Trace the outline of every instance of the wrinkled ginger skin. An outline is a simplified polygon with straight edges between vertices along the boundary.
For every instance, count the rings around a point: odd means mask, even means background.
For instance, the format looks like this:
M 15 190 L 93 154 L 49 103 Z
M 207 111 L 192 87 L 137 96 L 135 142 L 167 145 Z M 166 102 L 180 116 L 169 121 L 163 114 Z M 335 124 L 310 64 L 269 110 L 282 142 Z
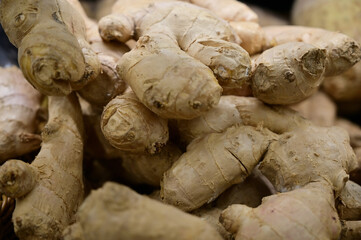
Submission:
M 288 42 L 302 42 L 311 44 L 321 49 L 326 49 L 325 76 L 335 76 L 347 70 L 360 61 L 361 55 L 361 51 L 359 43 L 350 37 L 341 33 L 324 30 L 325 29 L 297 26 L 270 26 L 262 28 L 265 34 L 264 50 Z
M 0 130 L 0 162 L 6 161 L 8 159 L 21 156 L 34 150 L 40 148 L 41 137 L 35 133 L 37 129 L 37 113 L 40 108 L 41 95 L 27 82 L 20 70 L 16 67 L 10 67 L 6 68 L 0 68 L 0 121 L 1 125 Z
M 16 235 L 22 240 L 31 239 L 61 239 L 61 233 L 65 227 L 73 221 L 74 215 L 83 198 L 82 162 L 83 158 L 83 125 L 80 107 L 74 94 L 67 97 L 49 97 L 49 120 L 43 131 L 42 136 L 43 141 L 41 149 L 34 161 L 30 165 L 17 160 L 13 160 L 0 167 L 0 191 L 13 193 L 13 195 L 17 197 L 16 204 L 12 219 Z M 17 189 L 13 186 L 27 186 L 28 183 L 31 187 Z M 28 179 L 33 179 L 25 183 Z
M 269 104 L 291 104 L 299 102 L 305 99 L 314 93 L 318 88 L 322 82 L 325 70 L 326 56 L 326 51 L 305 43 L 299 42 L 292 42 L 279 45 L 265 51 L 255 60 L 252 81 L 252 85 L 253 95 L 262 101 Z
M 146 151 L 152 154 L 159 152 L 168 140 L 169 134 L 168 129 L 167 120 L 161 118 L 144 106 L 138 99 L 133 92 L 129 92 L 116 97 L 107 104 L 103 111 L 101 121 L 101 128 L 104 135 L 111 145 L 123 151 L 136 152 L 142 153 Z
M 195 239 L 202 240 L 220 240 L 223 238 L 214 229 L 205 222 L 198 218 L 183 212 L 171 206 L 163 204 L 157 201 L 141 195 L 122 185 L 107 182 L 102 188 L 93 191 L 86 199 L 79 209 L 77 217 L 77 222 L 69 227 L 64 232 L 64 240 L 92 240 L 105 239 L 109 240 L 126 239 L 149 240 L 191 240 Z
M 285 193 L 281 193 L 264 198 L 261 205 L 256 208 L 251 208 L 247 206 L 238 204 L 232 205 L 222 212 L 220 220 L 226 229 L 235 235 L 235 240 L 247 239 L 259 240 L 264 239 L 275 240 L 283 239 L 306 240 L 331 239 L 335 240 L 339 239 L 341 229 L 341 225 L 335 208 L 333 191 L 324 183 L 309 183 L 306 187 Z
M 191 211 L 198 208 L 204 204 L 212 201 L 228 188 L 234 184 L 244 181 L 261 159 L 271 141 L 276 139 L 276 136 L 266 129 L 259 130 L 249 126 L 234 126 L 221 133 L 211 133 L 202 138 L 194 140 L 187 148 L 187 152 L 180 157 L 164 175 L 161 185 L 161 195 L 162 199 L 165 203 L 173 205 L 185 211 Z
M 209 11 L 187 3 L 179 2 L 160 2 L 152 4 L 147 8 L 140 8 L 136 10 L 130 6 L 100 20 L 99 25 L 103 39 L 112 39 L 107 36 L 121 36 L 120 41 L 128 40 L 133 34 L 139 40 L 136 47 L 124 55 L 118 64 L 118 72 L 121 76 L 131 87 L 140 100 L 150 109 L 162 117 L 169 118 L 191 119 L 200 115 L 214 106 L 218 103 L 221 89 L 217 83 L 216 78 L 222 86 L 235 86 L 242 87 L 250 77 L 251 65 L 249 54 L 237 44 L 239 40 L 227 22 L 216 17 Z
M 0 21 L 9 39 L 18 49 L 18 61 L 26 79 L 37 89 L 45 95 L 66 95 L 75 90 L 79 90 L 99 73 L 98 65 L 99 63 L 94 52 L 90 48 L 85 39 L 85 27 L 83 21 L 79 15 L 66 0 L 39 0 L 35 1 L 25 0 L 3 0 L 0 4 Z

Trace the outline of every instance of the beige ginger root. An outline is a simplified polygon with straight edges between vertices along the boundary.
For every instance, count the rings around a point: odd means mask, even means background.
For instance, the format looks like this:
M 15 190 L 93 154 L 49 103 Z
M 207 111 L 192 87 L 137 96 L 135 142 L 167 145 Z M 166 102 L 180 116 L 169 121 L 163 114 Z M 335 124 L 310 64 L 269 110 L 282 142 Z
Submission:
M 205 222 L 198 218 L 183 212 L 171 206 L 160 203 L 145 196 L 141 196 L 125 186 L 108 182 L 101 188 L 92 192 L 86 199 L 79 209 L 77 216 L 77 222 L 69 227 L 64 232 L 64 240 L 92 240 L 105 239 L 109 240 L 124 239 L 153 240 L 220 240 L 223 238 L 214 229 Z
M 99 25 L 103 39 L 110 40 L 114 38 L 124 42 L 134 35 L 139 39 L 136 47 L 124 55 L 118 66 L 118 72 L 130 86 L 141 101 L 154 112 L 164 118 L 177 118 L 190 119 L 198 116 L 218 104 L 221 89 L 216 82 L 215 75 L 222 86 L 242 86 L 250 76 L 250 61 L 248 53 L 237 44 L 239 40 L 229 25 L 224 21 L 216 17 L 206 10 L 190 4 L 181 2 L 165 2 L 163 3 L 155 3 L 146 8 L 134 8 L 130 5 L 125 9 L 120 9 L 112 14 L 100 20 Z
M 75 95 L 70 95 L 67 97 L 49 97 L 49 120 L 42 134 L 43 143 L 40 152 L 31 165 L 18 160 L 10 160 L 0 167 L 0 191 L 11 197 L 16 198 L 16 207 L 12 217 L 14 225 L 15 232 L 20 239 L 61 239 L 61 233 L 65 227 L 72 222 L 75 213 L 82 200 L 83 196 L 82 162 L 83 158 L 83 130 L 81 112 Z
M 322 82 L 326 63 L 326 51 L 322 49 L 313 46 L 313 45 L 300 42 L 292 42 L 279 45 L 265 51 L 257 57 L 254 63 L 254 68 L 252 78 L 252 91 L 254 96 L 266 103 L 271 104 L 291 104 L 299 102 L 305 99 L 314 93 L 318 88 Z
M 267 49 L 288 42 L 302 42 L 311 44 L 321 49 L 326 49 L 325 76 L 335 76 L 347 70 L 360 61 L 361 55 L 361 51 L 359 43 L 346 35 L 339 33 L 317 28 L 296 26 L 269 26 L 263 28 L 265 35 L 265 39 L 264 48 Z
M 0 99 L 1 103 L 0 108 L 0 120 L 1 124 L 0 131 L 0 163 L 11 158 L 17 157 L 30 152 L 40 147 L 41 139 L 40 135 L 36 135 L 37 125 L 37 114 L 40 108 L 40 100 L 41 96 L 26 80 L 18 67 L 12 66 L 14 67 L 0 68 Z
M 304 187 L 290 192 L 281 193 L 264 198 L 261 205 L 256 208 L 251 208 L 247 206 L 238 204 L 232 205 L 222 212 L 220 220 L 226 229 L 235 235 L 235 240 L 247 239 L 258 240 L 266 239 L 271 240 L 287 239 L 302 240 L 331 239 L 338 240 L 341 230 L 341 225 L 334 205 L 334 196 L 332 191 L 327 184 L 320 182 L 311 183 Z
M 0 4 L 0 20 L 3 28 L 12 43 L 19 49 L 18 60 L 25 77 L 34 87 L 44 94 L 49 95 L 66 95 L 75 90 L 79 90 L 98 75 L 99 71 L 99 62 L 95 53 L 91 50 L 89 45 L 86 41 L 84 21 L 66 0 L 44 0 L 34 1 L 28 0 L 24 1 L 20 0 L 3 0 Z
M 334 125 L 342 128 L 347 131 L 350 137 L 350 143 L 353 148 L 357 148 L 361 147 L 361 127 L 355 123 L 352 122 L 346 119 L 340 118 L 336 119 Z
M 275 140 L 276 136 L 268 130 L 264 129 L 257 130 L 256 128 L 248 126 L 236 126 L 228 128 L 224 133 L 211 133 L 202 138 L 197 139 L 187 146 L 187 150 L 173 165 L 169 170 L 165 172 L 161 185 L 161 196 L 164 202 L 176 206 L 185 211 L 191 211 L 198 208 L 203 205 L 212 201 L 228 188 L 233 185 L 244 181 L 261 159 L 268 147 L 271 141 Z
M 136 152 L 144 152 L 146 151 L 152 154 L 159 152 L 168 140 L 169 134 L 168 129 L 167 120 L 161 118 L 151 111 L 140 102 L 134 93 L 130 91 L 111 100 L 104 108 L 101 119 L 101 128 L 104 135 L 111 145 L 123 151 Z
M 337 201 L 338 204 L 336 205 L 339 215 L 342 220 L 361 220 L 361 186 L 354 182 L 349 180 L 346 184 L 341 193 Z

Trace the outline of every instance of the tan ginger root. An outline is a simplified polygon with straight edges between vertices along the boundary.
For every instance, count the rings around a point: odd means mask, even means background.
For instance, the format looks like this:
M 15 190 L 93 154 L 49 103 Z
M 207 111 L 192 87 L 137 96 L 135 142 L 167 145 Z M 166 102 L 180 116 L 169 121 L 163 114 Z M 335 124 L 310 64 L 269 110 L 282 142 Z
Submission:
M 87 39 L 92 50 L 96 53 L 101 65 L 101 70 L 98 76 L 92 81 L 79 91 L 79 94 L 90 103 L 101 107 L 107 104 L 114 97 L 124 92 L 126 88 L 126 84 L 119 76 L 116 70 L 116 64 L 124 53 L 128 52 L 129 48 L 125 44 L 117 42 L 104 42 L 100 36 L 97 23 L 87 16 L 79 1 L 80 0 L 68 0 L 76 10 L 77 10 L 84 20 L 86 28 Z
M 308 121 L 292 110 L 286 107 L 267 106 L 258 99 L 251 97 L 227 96 L 222 96 L 218 105 L 200 117 L 190 120 L 178 120 L 178 127 L 181 138 L 188 143 L 192 140 L 198 137 L 203 136 L 209 133 L 222 132 L 231 126 L 236 124 L 249 125 L 256 127 L 260 125 L 278 134 L 293 130 L 304 124 L 307 124 Z
M 224 133 L 211 133 L 202 138 L 194 140 L 187 148 L 187 152 L 182 155 L 164 175 L 161 185 L 161 196 L 164 202 L 176 206 L 185 211 L 191 211 L 198 208 L 203 205 L 212 201 L 228 188 L 233 185 L 244 181 L 258 163 L 267 149 L 271 141 L 275 140 L 276 136 L 266 129 L 257 130 L 256 128 L 248 126 L 236 126 L 228 128 Z
M 306 187 L 289 192 L 274 195 L 264 198 L 261 205 L 256 208 L 251 208 L 244 205 L 232 205 L 222 212 L 220 220 L 227 230 L 235 234 L 235 240 L 248 239 L 260 240 L 263 239 L 273 240 L 286 239 L 303 240 L 320 239 L 338 239 L 341 231 L 341 226 L 334 204 L 334 196 L 332 190 L 324 183 L 317 182 L 308 184 Z
M 252 78 L 252 91 L 254 96 L 266 103 L 271 104 L 291 104 L 299 102 L 305 99 L 314 93 L 318 88 L 322 82 L 326 63 L 326 51 L 310 44 L 293 42 L 279 45 L 265 51 L 257 57 L 254 63 L 254 68 Z
M 191 240 L 195 239 L 200 240 L 221 240 L 221 237 L 216 230 L 200 219 L 196 217 L 183 212 L 171 206 L 163 204 L 157 201 L 138 194 L 126 187 L 115 183 L 106 183 L 103 187 L 92 192 L 86 199 L 79 209 L 77 216 L 77 222 L 64 231 L 64 240 L 92 240 L 105 239 L 109 240 L 124 239 L 153 240 Z
M 319 91 L 314 94 L 305 100 L 297 104 L 288 106 L 301 114 L 304 117 L 309 120 L 314 124 L 318 126 L 329 127 L 335 125 L 337 108 L 335 103 L 322 91 Z M 352 136 L 350 142 L 352 147 Z
M 98 75 L 100 66 L 96 55 L 91 49 L 85 38 L 85 28 L 83 20 L 79 15 L 66 0 L 44 0 L 34 1 L 28 0 L 24 1 L 18 0 L 3 0 L 0 5 L 0 20 L 3 27 L 10 40 L 15 46 L 19 48 L 18 60 L 25 77 L 31 84 L 41 92 L 47 95 L 66 95 L 75 90 L 79 90 Z
M 0 135 L 0 163 L 11 158 L 18 157 L 39 148 L 41 141 L 41 137 L 36 134 L 37 126 L 37 113 L 40 108 L 40 94 L 29 84 L 28 84 L 21 71 L 16 67 L 11 67 L 7 68 L 0 68 L 0 99 L 1 103 L 0 108 L 0 120 L 1 124 Z
M 161 148 L 165 145 L 168 140 L 169 134 L 168 129 L 167 120 L 161 118 L 151 111 L 141 103 L 132 91 L 130 91 L 111 100 L 106 106 L 103 111 L 101 119 L 101 128 L 104 135 L 111 145 L 123 151 L 138 152 L 144 152 L 146 151 L 152 154 L 159 152 Z
M 340 235 L 340 240 L 357 240 L 360 238 L 361 234 L 361 221 L 341 221 L 342 226 L 341 237 Z
M 325 76 L 335 76 L 347 70 L 360 61 L 361 55 L 361 51 L 359 43 L 353 39 L 343 34 L 329 31 L 323 29 L 297 26 L 271 26 L 262 28 L 265 34 L 265 39 L 264 48 L 267 49 L 288 42 L 302 42 L 311 44 L 322 49 L 326 49 Z
M 10 160 L 0 167 L 0 191 L 11 197 L 16 198 L 16 206 L 12 219 L 14 224 L 15 232 L 20 239 L 61 239 L 61 233 L 65 227 L 72 222 L 75 213 L 82 200 L 83 194 L 82 166 L 83 154 L 83 130 L 81 112 L 75 95 L 71 95 L 67 97 L 49 97 L 49 120 L 42 134 L 43 143 L 40 152 L 31 165 L 18 160 Z
M 118 72 L 130 86 L 142 103 L 154 112 L 164 118 L 175 118 L 190 119 L 198 116 L 216 105 L 219 100 L 221 90 L 213 74 L 214 73 L 222 86 L 242 86 L 250 76 L 250 61 L 248 53 L 237 44 L 239 40 L 229 25 L 206 10 L 190 4 L 181 2 L 165 2 L 163 3 L 155 3 L 146 8 L 134 8 L 130 5 L 125 9 L 120 9 L 112 14 L 100 20 L 99 26 L 103 39 L 110 40 L 115 38 L 120 41 L 126 41 L 134 35 L 139 38 L 136 48 L 125 54 L 118 64 Z
M 348 181 L 342 191 L 339 197 L 337 202 L 338 204 L 336 205 L 339 215 L 342 220 L 361 220 L 361 186 L 356 183 L 352 181 Z

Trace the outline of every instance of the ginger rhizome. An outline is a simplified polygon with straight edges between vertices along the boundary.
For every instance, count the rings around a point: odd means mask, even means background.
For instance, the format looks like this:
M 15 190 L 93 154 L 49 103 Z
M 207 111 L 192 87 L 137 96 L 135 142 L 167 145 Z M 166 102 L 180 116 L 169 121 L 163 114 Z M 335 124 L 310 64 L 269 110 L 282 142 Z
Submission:
M 138 99 L 133 92 L 130 91 L 111 100 L 106 106 L 103 111 L 101 121 L 101 128 L 104 135 L 111 145 L 123 151 L 138 152 L 144 152 L 146 151 L 153 154 L 160 151 L 163 146 L 165 145 L 168 140 L 169 135 L 168 130 L 167 120 L 161 118 L 144 106 Z
M 105 239 L 109 240 L 124 239 L 155 240 L 191 240 L 195 239 L 204 240 L 221 240 L 222 238 L 215 229 L 199 218 L 183 212 L 176 208 L 159 202 L 138 194 L 125 186 L 109 182 L 99 189 L 92 192 L 85 200 L 79 209 L 77 216 L 77 222 L 69 227 L 64 232 L 64 240 L 85 240 Z
M 41 139 L 40 135 L 37 134 L 37 114 L 40 108 L 41 95 L 27 82 L 22 73 L 17 67 L 13 66 L 14 67 L 0 68 L 0 120 L 1 124 L 0 135 L 0 162 L 26 154 L 40 147 Z
M 61 239 L 61 233 L 65 227 L 71 223 L 74 219 L 74 215 L 83 198 L 83 184 L 82 171 L 83 149 L 83 123 L 80 108 L 75 95 L 70 95 L 67 97 L 49 97 L 49 120 L 42 133 L 42 143 L 41 150 L 33 162 L 29 164 L 19 160 L 10 160 L 0 167 L 0 191 L 11 197 L 16 198 L 16 207 L 12 219 L 14 224 L 15 232 L 20 239 Z
M 221 89 L 217 81 L 224 86 L 235 86 L 242 87 L 250 76 L 250 59 L 248 53 L 236 43 L 240 42 L 227 22 L 214 16 L 211 12 L 193 5 L 181 2 L 164 2 L 142 7 L 129 5 L 120 9 L 113 8 L 113 14 L 100 19 L 99 26 L 102 37 L 107 40 L 117 39 L 124 42 L 134 36 L 138 39 L 136 47 L 124 55 L 118 64 L 118 73 L 130 86 L 141 102 L 154 112 L 164 118 L 177 118 L 190 119 L 198 116 L 216 105 L 219 100 Z
M 259 162 L 267 149 L 271 141 L 276 139 L 276 135 L 265 129 L 258 129 L 248 126 L 235 126 L 228 128 L 224 133 L 212 133 L 207 135 L 202 138 L 196 139 L 187 147 L 187 152 L 180 157 L 164 175 L 161 186 L 161 197 L 165 203 L 172 204 L 185 211 L 191 211 L 198 208 L 204 204 L 212 201 L 228 188 L 233 185 L 244 181 L 248 175 L 250 175 L 253 169 Z
M 96 55 L 91 49 L 86 40 L 84 21 L 70 4 L 65 0 L 44 0 L 34 1 L 28 0 L 24 1 L 18 0 L 5 0 L 0 2 L 0 21 L 9 39 L 18 49 L 18 61 L 25 77 L 34 87 L 44 94 L 49 95 L 65 95 L 74 90 L 79 90 L 98 75 L 100 66 Z

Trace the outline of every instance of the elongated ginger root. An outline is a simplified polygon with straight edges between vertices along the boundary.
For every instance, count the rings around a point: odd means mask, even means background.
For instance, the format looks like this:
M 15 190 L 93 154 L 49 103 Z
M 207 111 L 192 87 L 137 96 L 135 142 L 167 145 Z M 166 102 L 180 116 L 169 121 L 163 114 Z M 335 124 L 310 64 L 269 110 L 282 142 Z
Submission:
M 144 106 L 138 99 L 133 92 L 130 91 L 111 100 L 104 109 L 101 120 L 101 125 L 102 131 L 105 137 L 110 143 L 113 146 L 123 151 L 138 152 L 144 152 L 146 151 L 152 154 L 159 152 L 161 148 L 165 145 L 168 140 L 169 135 L 168 131 L 167 120 L 161 118 Z
M 31 165 L 18 160 L 8 160 L 0 169 L 0 191 L 11 197 L 16 198 L 16 207 L 12 217 L 14 225 L 15 232 L 20 239 L 61 239 L 61 233 L 65 227 L 72 222 L 75 213 L 82 200 L 83 194 L 82 166 L 83 154 L 83 130 L 81 112 L 75 95 L 71 95 L 67 97 L 49 97 L 49 120 L 43 131 L 42 136 L 43 141 L 41 150 Z
M 314 93 L 318 88 L 322 82 L 326 63 L 326 50 L 315 47 L 310 44 L 293 42 L 279 45 L 265 51 L 255 60 L 254 71 L 252 77 L 252 87 L 253 95 L 268 104 L 291 104 L 299 102 L 305 99 Z
M 209 134 L 202 138 L 194 140 L 187 148 L 187 152 L 182 155 L 164 175 L 161 186 L 161 197 L 165 203 L 172 204 L 185 211 L 191 211 L 198 208 L 204 204 L 212 201 L 228 188 L 234 184 L 244 181 L 258 163 L 267 149 L 271 141 L 276 139 L 276 135 L 265 129 L 257 130 L 256 128 L 248 126 L 229 127 L 224 133 L 215 133 Z
M 361 51 L 359 43 L 350 37 L 340 33 L 328 31 L 323 29 L 297 26 L 270 26 L 262 28 L 265 33 L 265 42 L 264 48 L 267 49 L 288 42 L 302 42 L 311 44 L 322 49 L 326 49 L 325 76 L 335 76 L 347 70 L 360 61 L 361 55 Z
M 267 239 L 271 240 L 288 239 L 302 240 L 321 239 L 338 239 L 341 231 L 341 225 L 334 204 L 334 196 L 332 190 L 324 183 L 317 182 L 311 183 L 304 187 L 290 192 L 277 194 L 264 198 L 261 205 L 254 209 L 244 205 L 232 205 L 222 212 L 220 220 L 226 229 L 235 234 L 235 240 L 246 239 L 252 239 L 256 240 Z
M 99 72 L 99 62 L 95 53 L 91 50 L 89 45 L 86 41 L 84 21 L 66 0 L 44 0 L 34 1 L 28 0 L 24 1 L 20 0 L 3 0 L 0 4 L 0 20 L 3 27 L 10 40 L 15 46 L 19 48 L 18 59 L 21 68 L 27 80 L 42 93 L 48 95 L 68 95 L 71 91 L 80 89 L 96 77 Z
M 0 137 L 0 162 L 28 153 L 40 147 L 41 137 L 35 133 L 37 129 L 36 122 L 37 113 L 40 108 L 40 94 L 29 84 L 26 81 L 20 70 L 16 67 L 11 67 L 7 68 L 0 68 L 0 99 L 1 103 L 0 108 L 0 120 L 1 124 Z
M 191 240 L 195 239 L 204 240 L 221 240 L 221 237 L 216 230 L 200 219 L 196 217 L 183 212 L 171 206 L 166 205 L 136 193 L 125 186 L 109 182 L 99 189 L 92 192 L 86 199 L 79 209 L 77 216 L 77 222 L 69 227 L 64 232 L 64 240 L 92 240 L 105 239 L 109 240 L 124 239 L 153 240 Z
M 164 118 L 175 118 L 190 119 L 198 116 L 216 105 L 219 100 L 221 89 L 217 83 L 215 75 L 222 86 L 242 86 L 250 76 L 250 61 L 248 53 L 237 44 L 239 40 L 229 25 L 224 21 L 216 17 L 206 10 L 193 5 L 181 2 L 166 2 L 162 3 L 155 3 L 146 8 L 135 8 L 130 5 L 122 9 L 113 9 L 113 14 L 101 19 L 99 23 L 100 31 L 103 39 L 110 40 L 126 41 L 135 35 L 138 40 L 136 48 L 125 54 L 118 64 L 118 72 L 124 80 L 128 83 L 142 103 L 154 112 Z

